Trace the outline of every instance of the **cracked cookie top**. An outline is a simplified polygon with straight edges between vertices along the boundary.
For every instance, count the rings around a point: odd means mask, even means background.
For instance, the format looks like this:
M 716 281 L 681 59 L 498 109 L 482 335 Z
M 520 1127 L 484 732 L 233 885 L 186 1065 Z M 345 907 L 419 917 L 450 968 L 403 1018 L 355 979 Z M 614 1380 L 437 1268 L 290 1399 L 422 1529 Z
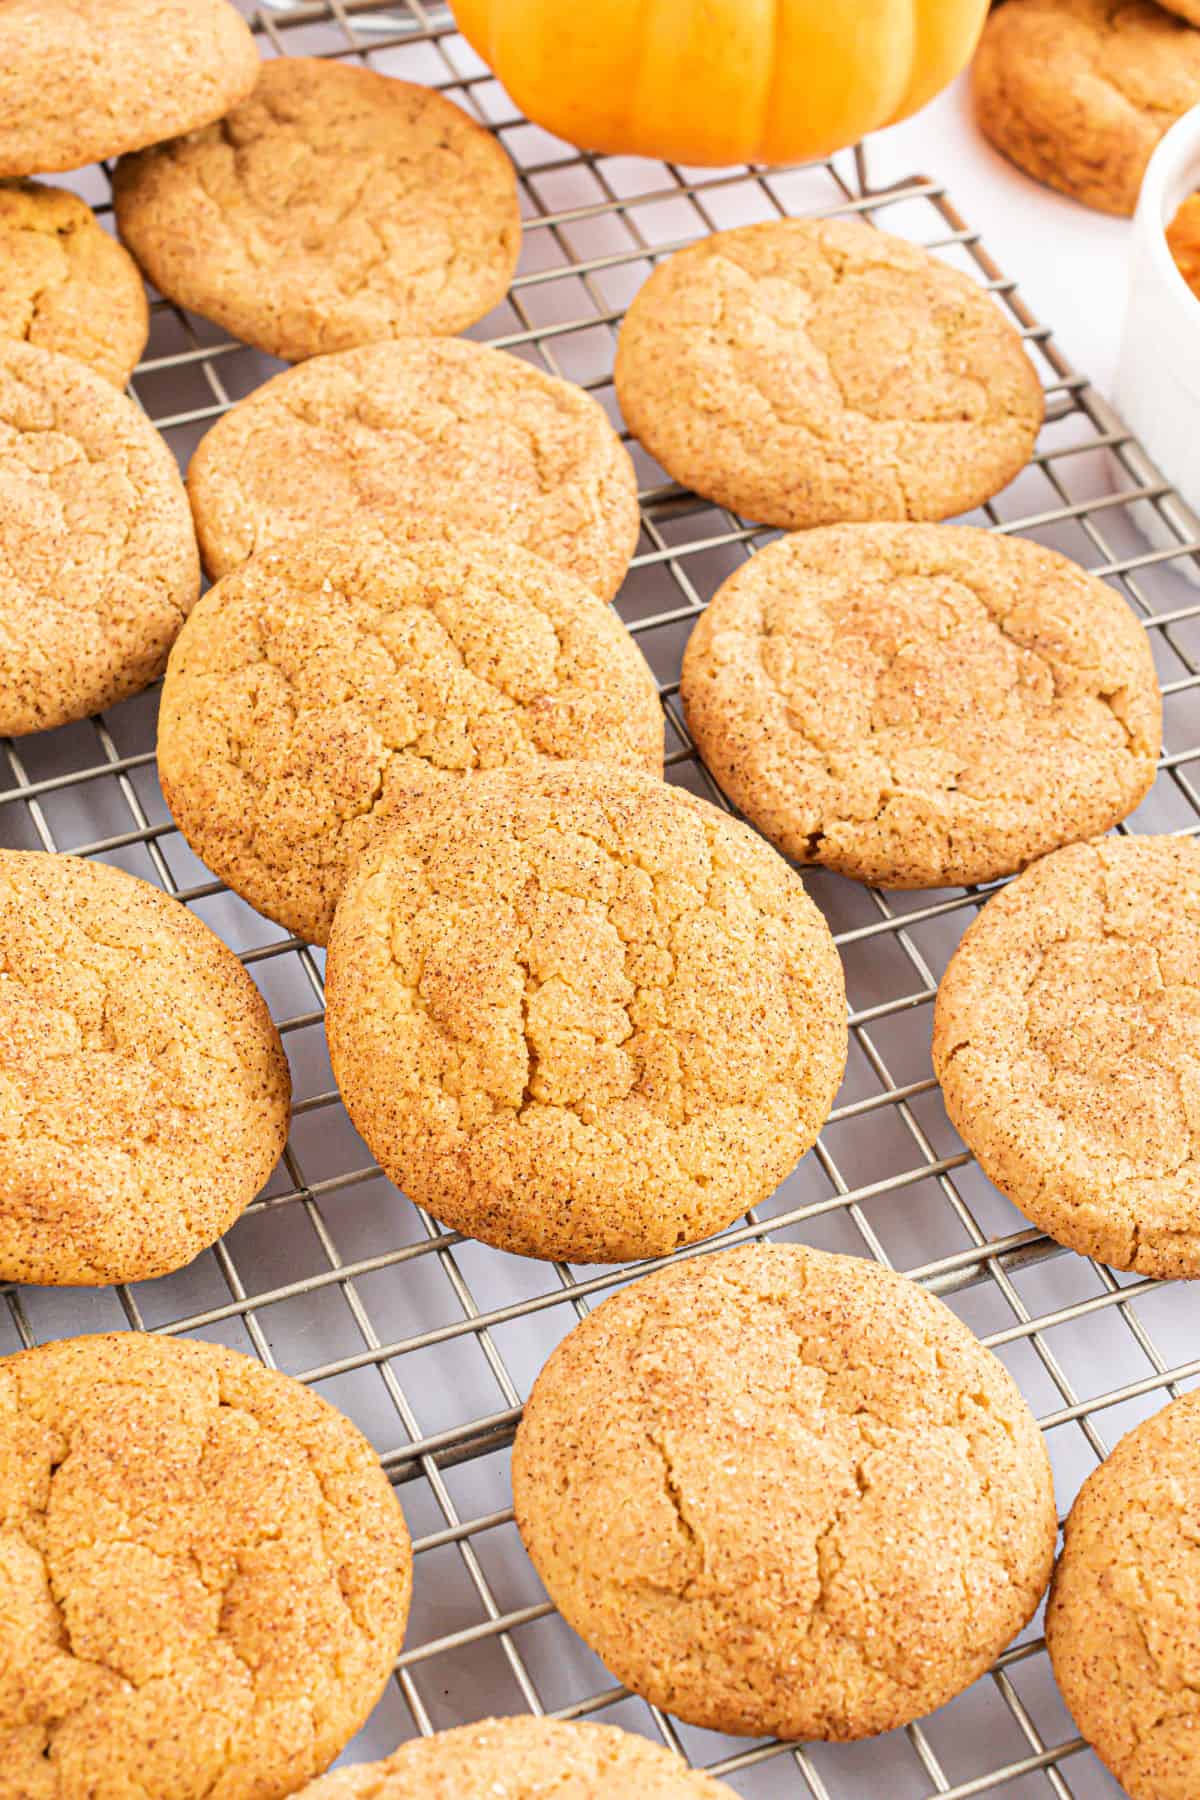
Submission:
M 234 954 L 192 913 L 164 892 L 107 864 L 38 852 L 0 852 L 0 1280 L 95 1284 L 159 1276 L 190 1261 L 225 1230 L 252 1200 L 282 1152 L 287 1132 L 290 1081 L 281 1043 L 259 991 Z
M 468 339 L 409 337 L 314 359 L 269 380 L 217 421 L 202 440 L 190 464 L 188 481 L 204 562 L 215 579 L 228 573 L 253 554 L 367 512 L 391 515 L 430 538 L 448 530 L 474 530 L 520 544 L 573 573 L 605 598 L 611 598 L 624 578 L 638 535 L 637 485 L 632 462 L 598 402 L 573 384 L 548 375 L 514 356 Z
M 636 1735 L 613 1727 L 522 1716 L 484 1721 L 408 1742 L 383 1762 L 341 1769 L 304 1789 L 298 1800 L 618 1800 L 619 1795 L 644 1800 L 727 1800 L 728 1789 L 702 1773 L 688 1768 L 678 1757 Z
M 990 881 L 1073 839 L 1104 832 L 1136 807 L 1153 782 L 1161 734 L 1161 700 L 1146 632 L 1120 596 L 1055 552 L 1019 539 L 953 526 L 852 525 L 821 528 L 776 542 L 750 559 L 720 590 L 692 633 L 685 655 L 681 690 L 690 730 L 707 765 L 732 799 L 785 854 L 887 887 L 932 887 Z
M 1200 1790 L 1200 1741 L 1196 1729 L 1197 1693 L 1200 1689 L 1200 1394 L 1190 1393 L 1172 1402 L 1122 1438 L 1109 1458 L 1088 1476 L 1071 1510 L 1046 1612 L 1046 1636 L 1057 1684 L 1078 1728 L 1114 1774 L 1130 1800 L 1191 1800 Z
M 1115 214 L 1132 215 L 1149 157 L 1171 124 L 1200 101 L 1200 34 L 1171 13 L 1200 25 L 1200 0 L 1169 0 L 1170 12 L 1147 0 L 1008 0 L 991 12 L 972 66 L 973 99 L 980 128 L 996 147 L 1036 179 L 1092 207 Z
M 535 1383 L 512 1453 L 516 1519 L 532 1560 L 557 1607 L 620 1682 L 689 1723 L 730 1734 L 846 1739 L 893 1729 L 943 1704 L 974 1680 L 1033 1613 L 1050 1574 L 1057 1525 L 1048 1458 L 1034 1419 L 1005 1369 L 945 1306 L 913 1283 L 866 1261 L 781 1244 L 731 1251 L 674 1265 L 609 1297 L 558 1346 Z
M 88 1800 L 89 1795 L 172 1796 L 172 1800 L 279 1800 L 326 1767 L 360 1725 L 381 1693 L 403 1638 L 411 1585 L 411 1548 L 400 1509 L 371 1446 L 340 1413 L 298 1383 L 217 1344 L 126 1333 L 61 1341 L 0 1360 L 0 1580 L 5 1598 L 0 1625 L 0 1800 Z
M 158 762 L 164 796 L 195 852 L 252 905 L 309 941 L 324 943 L 353 858 L 388 825 L 401 798 L 494 766 L 536 767 L 565 758 L 611 761 L 662 774 L 663 717 L 651 671 L 613 610 L 568 573 L 513 545 L 482 537 L 402 545 L 365 522 L 260 555 L 216 586 L 196 607 L 173 651 L 159 711 Z
M 139 407 L 76 358 L 0 335 L 0 733 L 22 735 L 77 720 L 140 691 L 160 674 L 180 625 L 200 592 L 200 568 L 188 504 L 173 456 Z
M 1131 836 L 1066 847 L 1039 861 L 989 901 L 963 938 L 938 989 L 932 1056 L 950 1118 L 988 1177 L 1039 1227 L 1061 1243 L 1119 1268 L 1166 1277 L 1200 1276 L 1200 901 L 1200 846 L 1190 839 Z
M 749 519 L 790 529 L 851 520 L 936 520 L 972 509 L 1008 483 L 1029 462 L 1043 415 L 1042 389 L 1017 332 L 978 283 L 925 251 L 860 222 L 780 220 L 717 233 L 673 255 L 654 272 L 632 304 L 620 332 L 615 383 L 625 421 L 674 480 Z
M 31 182 L 0 185 L 0 337 L 15 338 L 79 358 L 120 388 L 127 382 L 145 346 L 148 334 L 148 307 L 142 279 L 130 255 L 103 230 L 88 206 L 68 190 Z
M 847 1031 L 843 976 L 831 935 L 797 875 L 752 831 L 703 801 L 633 771 L 566 763 L 539 774 L 488 773 L 397 805 L 396 828 L 358 859 L 336 914 L 329 947 L 327 1027 L 334 1072 L 351 1117 L 389 1176 L 444 1223 L 505 1249 L 548 1258 L 611 1262 L 662 1253 L 706 1236 L 770 1195 L 813 1142 L 828 1113 L 845 1064 Z
M 115 174 L 114 198 L 120 234 L 160 292 L 272 355 L 291 361 L 410 333 L 454 334 L 478 320 L 505 296 L 520 250 L 520 219 L 514 170 L 499 141 L 438 92 L 360 67 L 323 59 L 282 57 L 264 63 L 254 92 L 219 122 L 122 160 Z
M 253 88 L 260 66 L 251 30 L 227 0 L 5 0 L 0 9 L 0 177 L 72 169 L 150 144 L 216 120 Z

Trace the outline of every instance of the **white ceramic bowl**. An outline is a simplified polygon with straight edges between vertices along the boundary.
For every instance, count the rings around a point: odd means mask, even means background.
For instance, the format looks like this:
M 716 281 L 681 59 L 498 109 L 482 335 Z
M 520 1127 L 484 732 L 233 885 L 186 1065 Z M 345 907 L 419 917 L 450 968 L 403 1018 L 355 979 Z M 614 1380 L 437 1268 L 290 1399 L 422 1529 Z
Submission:
M 1132 230 L 1129 294 L 1114 397 L 1122 417 L 1191 509 L 1200 512 L 1200 301 L 1187 286 L 1166 244 L 1165 231 L 1182 200 L 1200 188 L 1200 105 L 1180 118 L 1158 145 L 1144 177 Z M 1149 504 L 1139 508 L 1139 522 L 1159 548 L 1177 542 Z

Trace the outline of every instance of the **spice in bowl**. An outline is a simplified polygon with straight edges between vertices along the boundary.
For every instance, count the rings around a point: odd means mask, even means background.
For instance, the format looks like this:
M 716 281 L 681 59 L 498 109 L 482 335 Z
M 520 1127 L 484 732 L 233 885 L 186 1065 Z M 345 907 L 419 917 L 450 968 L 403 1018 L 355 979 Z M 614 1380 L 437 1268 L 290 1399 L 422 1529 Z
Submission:
M 1166 239 L 1173 258 L 1185 281 L 1196 296 L 1200 299 L 1200 193 L 1194 193 L 1181 204 L 1166 231 Z

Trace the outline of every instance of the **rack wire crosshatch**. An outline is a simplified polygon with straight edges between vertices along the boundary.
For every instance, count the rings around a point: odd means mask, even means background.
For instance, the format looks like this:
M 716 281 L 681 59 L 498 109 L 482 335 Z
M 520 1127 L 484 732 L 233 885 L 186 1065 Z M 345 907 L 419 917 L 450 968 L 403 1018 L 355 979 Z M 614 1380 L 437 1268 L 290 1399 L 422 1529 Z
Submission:
M 71 1333 L 125 1327 L 217 1338 L 312 1383 L 370 1435 L 398 1488 L 418 1549 L 413 1617 L 395 1680 L 347 1759 L 384 1755 L 402 1738 L 495 1713 L 530 1710 L 613 1721 L 667 1743 L 745 1796 L 795 1800 L 962 1800 L 989 1792 L 1086 1800 L 1119 1792 L 1077 1737 L 1057 1695 L 1036 1624 L 968 1693 L 927 1721 L 863 1744 L 802 1747 L 728 1740 L 681 1726 L 619 1690 L 546 1602 L 512 1525 L 506 1456 L 523 1398 L 548 1352 L 590 1304 L 630 1272 L 527 1263 L 447 1234 L 382 1180 L 346 1119 L 333 1086 L 322 1035 L 322 955 L 283 936 L 210 878 L 176 832 L 157 787 L 154 754 L 155 691 L 88 722 L 6 745 L 0 772 L 0 843 L 100 857 L 158 883 L 187 903 L 241 953 L 271 1003 L 291 1059 L 297 1104 L 287 1154 L 265 1192 L 221 1243 L 180 1274 L 126 1289 L 4 1289 L 0 1352 Z M 591 389 L 617 418 L 609 384 L 616 324 L 656 257 L 713 228 L 786 214 L 860 214 L 933 249 L 983 282 L 1021 330 L 1047 388 L 1047 422 L 1031 467 L 973 521 L 1049 543 L 1112 581 L 1149 627 L 1164 690 L 1166 747 L 1159 779 L 1133 830 L 1200 831 L 1200 597 L 1184 571 L 1200 567 L 1200 528 L 1098 394 L 1070 368 L 938 182 L 921 177 L 876 190 L 861 150 L 790 170 L 691 171 L 634 159 L 584 156 L 525 122 L 459 36 L 445 6 L 424 0 L 244 0 L 265 55 L 330 54 L 440 87 L 497 132 L 519 170 L 527 238 L 512 296 L 473 332 Z M 848 976 L 853 1035 L 846 1081 L 821 1142 L 770 1202 L 718 1241 L 778 1237 L 879 1258 L 938 1291 L 1007 1362 L 1044 1425 L 1063 1512 L 1082 1478 L 1125 1429 L 1200 1378 L 1200 1342 L 1188 1289 L 1122 1275 L 1056 1250 L 988 1186 L 947 1124 L 929 1065 L 930 1010 L 937 980 L 981 893 L 882 894 L 816 871 L 805 878 L 835 931 Z M 676 695 L 680 655 L 692 622 L 721 579 L 769 535 L 673 487 L 634 445 L 643 490 L 640 553 L 616 605 L 656 671 L 666 709 L 669 777 L 723 804 L 691 747 Z M 279 366 L 158 301 L 148 354 L 132 383 L 137 398 L 185 462 L 210 421 Z M 103 214 L 111 197 L 104 169 L 70 180 Z M 1136 511 L 1154 510 L 1163 547 L 1152 550 L 1136 528 Z

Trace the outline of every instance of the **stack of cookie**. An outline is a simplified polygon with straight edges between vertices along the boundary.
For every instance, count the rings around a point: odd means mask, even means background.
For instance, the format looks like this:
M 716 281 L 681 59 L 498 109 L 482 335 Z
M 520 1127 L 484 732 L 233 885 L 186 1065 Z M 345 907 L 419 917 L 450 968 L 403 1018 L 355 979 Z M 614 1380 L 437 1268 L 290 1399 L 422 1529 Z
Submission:
M 996 1182 L 1060 1240 L 1138 1270 L 1200 1271 L 1191 1195 L 1200 850 L 1155 840 L 1092 841 L 1136 808 L 1156 770 L 1161 705 L 1144 630 L 1111 590 L 1043 547 L 943 522 L 987 502 L 1034 454 L 1044 401 L 1026 350 L 986 293 L 933 256 L 858 221 L 783 222 L 716 234 L 656 270 L 621 329 L 615 387 L 628 426 L 669 476 L 712 503 L 789 534 L 733 575 L 698 621 L 682 663 L 682 706 L 710 775 L 750 823 L 664 782 L 663 718 L 653 677 L 612 607 L 639 539 L 638 489 L 629 452 L 592 396 L 461 333 L 504 297 L 521 247 L 515 176 L 496 140 L 433 92 L 337 62 L 258 58 L 225 0 L 7 0 L 0 27 L 0 172 L 19 178 L 113 155 L 119 233 L 161 294 L 292 363 L 220 418 L 193 455 L 186 495 L 163 444 L 118 387 L 146 339 L 145 301 L 129 260 L 73 197 L 21 181 L 0 191 L 0 544 L 0 729 L 31 732 L 85 716 L 165 676 L 158 739 L 163 794 L 197 855 L 265 917 L 327 952 L 329 1053 L 349 1113 L 387 1174 L 442 1222 L 511 1253 L 586 1263 L 669 1257 L 766 1200 L 817 1140 L 847 1059 L 846 990 L 832 935 L 790 861 L 897 888 L 989 882 L 1030 866 L 969 931 L 939 995 L 934 1052 L 950 1111 Z M 1011 1378 L 938 1299 L 866 1261 L 756 1245 L 667 1266 L 610 1298 L 559 1347 L 536 1384 L 513 1454 L 514 1510 L 531 1559 L 566 1618 L 631 1689 L 699 1727 L 846 1739 L 898 1727 L 959 1693 L 1034 1614 L 1052 1570 L 1056 1516 L 1045 1446 Z M 407 1532 L 373 1453 L 348 1423 L 292 1382 L 209 1345 L 102 1337 L 0 1360 L 0 1488 L 11 1530 L 0 1546 L 0 1791 L 46 1800 L 99 1791 L 281 1800 L 327 1767 L 376 1699 L 403 1637 L 412 1568 Z M 290 1094 L 280 1040 L 245 970 L 181 905 L 102 864 L 0 852 L 0 1278 L 102 1284 L 178 1269 L 241 1214 L 283 1150 Z M 1166 1494 L 1196 1459 L 1192 1408 L 1082 1501 L 1055 1589 L 1051 1638 L 1071 1701 L 1135 1793 L 1184 1795 L 1167 1766 L 1196 1753 L 1180 1702 L 1127 1726 L 1114 1699 L 1139 1658 L 1139 1598 L 1095 1566 L 1144 1464 Z M 603 1729 L 509 1720 L 451 1734 L 308 1790 L 325 1796 L 499 1793 L 514 1770 L 566 1796 L 715 1794 L 664 1755 Z M 1148 1523 L 1137 1542 L 1182 1592 L 1198 1577 Z M 981 54 L 981 83 L 997 42 L 1050 0 L 1006 0 Z M 1088 1615 L 1097 1586 L 1113 1633 L 1098 1650 Z M 147 77 L 149 33 L 179 61 Z M 1056 0 L 1088 30 L 1092 0 Z

